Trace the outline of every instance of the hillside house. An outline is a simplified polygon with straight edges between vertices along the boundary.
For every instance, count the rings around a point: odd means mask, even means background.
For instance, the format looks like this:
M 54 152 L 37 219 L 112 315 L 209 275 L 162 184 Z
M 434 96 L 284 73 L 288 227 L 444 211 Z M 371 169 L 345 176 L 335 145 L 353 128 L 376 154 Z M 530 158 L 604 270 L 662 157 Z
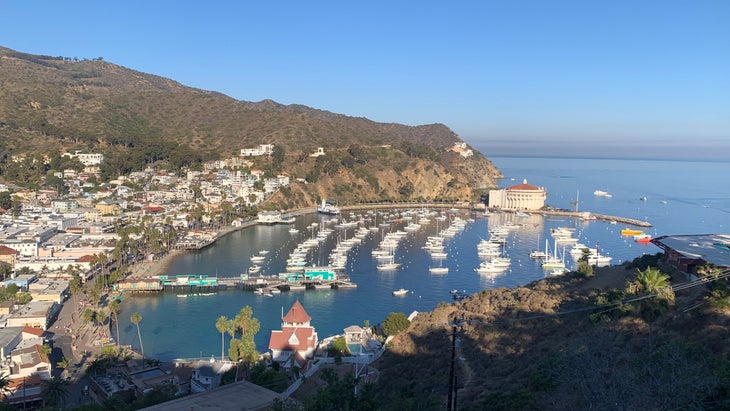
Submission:
M 318 337 L 314 327 L 310 325 L 311 318 L 300 303 L 298 299 L 282 319 L 282 326 L 281 330 L 272 330 L 270 337 L 269 348 L 272 354 L 272 360 L 280 363 L 286 368 L 291 368 L 297 366 L 301 369 L 306 369 L 307 361 L 313 357 L 318 341 Z

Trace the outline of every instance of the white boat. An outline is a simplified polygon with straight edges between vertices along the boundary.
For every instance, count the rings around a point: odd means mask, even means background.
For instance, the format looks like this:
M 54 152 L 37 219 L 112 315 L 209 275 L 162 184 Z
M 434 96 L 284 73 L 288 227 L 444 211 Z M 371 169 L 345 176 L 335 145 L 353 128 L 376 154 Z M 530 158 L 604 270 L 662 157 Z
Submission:
M 487 274 L 502 273 L 509 267 L 505 266 L 499 266 L 495 265 L 490 262 L 483 262 L 474 270 L 480 274 Z
M 400 290 L 396 290 L 391 293 L 395 296 L 401 296 L 406 295 L 409 291 L 409 290 L 402 288 L 398 289 Z
M 382 271 L 397 270 L 401 265 L 400 263 L 390 262 L 386 262 L 381 264 L 377 265 L 376 269 L 380 271 Z
M 315 209 L 318 213 L 330 215 L 339 215 L 340 211 L 338 207 L 333 204 L 329 203 L 325 200 L 322 200 L 321 204 Z
M 265 256 L 259 255 L 255 255 L 250 258 L 252 263 L 253 262 L 256 263 L 261 262 L 265 260 Z
M 611 198 L 612 196 L 611 194 L 606 191 L 600 190 L 595 190 L 594 193 L 595 196 L 603 197 L 607 198 Z
M 248 268 L 248 273 L 251 274 L 255 274 L 260 272 L 260 269 L 261 267 L 257 265 L 254 265 Z
M 547 255 L 544 251 L 540 250 L 533 250 L 529 253 L 529 257 L 535 259 L 541 259 L 547 257 Z
M 449 270 L 448 267 L 430 267 L 429 269 L 429 273 L 434 274 L 447 274 Z
M 562 275 L 569 271 L 568 270 L 564 268 L 553 268 L 547 273 L 552 276 L 558 275 Z

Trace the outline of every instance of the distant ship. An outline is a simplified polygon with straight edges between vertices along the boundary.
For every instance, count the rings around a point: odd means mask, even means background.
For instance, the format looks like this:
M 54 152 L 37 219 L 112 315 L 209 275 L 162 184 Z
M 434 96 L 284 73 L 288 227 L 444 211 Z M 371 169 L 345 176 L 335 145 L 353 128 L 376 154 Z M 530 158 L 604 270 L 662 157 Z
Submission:
M 600 190 L 595 190 L 594 193 L 595 196 L 610 198 L 612 197 L 612 195 L 606 191 Z
M 340 211 L 338 207 L 337 207 L 333 204 L 329 203 L 325 200 L 322 200 L 322 203 L 315 210 L 319 213 L 331 215 L 339 215 Z

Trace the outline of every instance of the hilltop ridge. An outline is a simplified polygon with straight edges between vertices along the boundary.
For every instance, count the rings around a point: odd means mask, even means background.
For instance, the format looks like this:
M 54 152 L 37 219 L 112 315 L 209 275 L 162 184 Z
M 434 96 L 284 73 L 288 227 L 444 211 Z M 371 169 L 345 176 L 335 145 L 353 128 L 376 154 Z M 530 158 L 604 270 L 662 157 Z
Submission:
M 336 196 L 341 204 L 380 199 L 409 200 L 476 200 L 480 192 L 495 186 L 501 174 L 487 158 L 474 149 L 471 157 L 463 157 L 449 148 L 464 141 L 443 124 L 413 126 L 379 123 L 360 117 L 352 117 L 295 104 L 285 106 L 270 99 L 257 102 L 239 101 L 217 92 L 187 87 L 173 80 L 129 69 L 103 60 L 33 55 L 0 47 L 0 150 L 5 153 L 0 162 L 19 154 L 59 155 L 66 150 L 101 151 L 107 160 L 101 169 L 106 178 L 113 178 L 153 163 L 168 163 L 173 170 L 236 155 L 241 148 L 273 143 L 284 151 L 278 164 L 261 164 L 270 172 L 288 172 L 295 178 L 305 178 L 314 185 L 292 187 L 293 194 L 285 193 L 291 206 L 313 205 L 320 198 Z M 328 155 L 317 158 L 308 156 L 321 146 Z

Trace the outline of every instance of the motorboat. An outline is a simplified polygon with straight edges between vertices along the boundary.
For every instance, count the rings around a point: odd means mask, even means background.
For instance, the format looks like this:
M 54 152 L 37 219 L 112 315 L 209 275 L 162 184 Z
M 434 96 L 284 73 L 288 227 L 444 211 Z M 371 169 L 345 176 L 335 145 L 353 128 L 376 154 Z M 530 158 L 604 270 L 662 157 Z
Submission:
M 409 291 L 409 290 L 402 288 L 398 289 L 400 290 L 396 290 L 391 293 L 395 296 L 402 296 L 406 295 Z
M 447 274 L 449 270 L 449 268 L 447 267 L 430 267 L 429 269 L 429 273 L 434 274 Z
M 643 234 L 643 230 L 636 229 L 632 229 L 627 227 L 621 230 L 620 233 L 623 236 L 631 236 Z
M 340 209 L 336 206 L 335 205 L 330 203 L 325 200 L 322 200 L 321 205 L 317 206 L 316 210 L 318 213 L 330 215 L 339 215 L 340 213 Z

